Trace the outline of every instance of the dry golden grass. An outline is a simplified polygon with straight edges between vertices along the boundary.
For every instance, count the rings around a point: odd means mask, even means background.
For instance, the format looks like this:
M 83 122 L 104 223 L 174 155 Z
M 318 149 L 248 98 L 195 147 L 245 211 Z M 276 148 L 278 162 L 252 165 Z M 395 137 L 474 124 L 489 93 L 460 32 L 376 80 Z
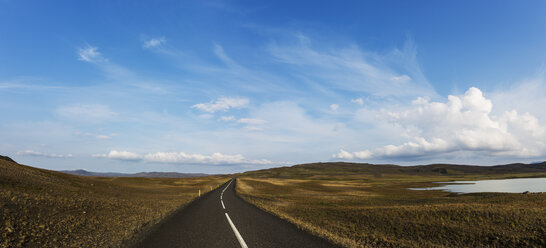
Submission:
M 165 178 L 94 178 L 76 176 L 24 166 L 6 161 L 0 160 L 0 247 L 117 247 L 128 245 L 171 213 L 189 202 L 196 197 L 199 188 L 203 193 L 209 191 L 211 186 L 215 187 L 225 182 L 229 178 L 213 176 L 198 178 L 171 179 Z
M 460 195 L 446 192 L 434 191 L 411 191 L 406 188 L 433 186 L 430 182 L 464 178 L 460 177 L 454 178 L 449 177 L 393 175 L 378 178 L 368 174 L 352 175 L 348 179 L 341 176 L 329 178 L 312 176 L 306 177 L 300 174 L 292 178 L 285 172 L 283 178 L 267 177 L 262 173 L 259 177 L 242 175 L 237 181 L 237 192 L 246 200 L 261 208 L 293 223 L 310 232 L 345 247 L 546 247 L 546 194 L 505 194 L 497 193 Z M 480 176 L 473 175 L 474 180 Z

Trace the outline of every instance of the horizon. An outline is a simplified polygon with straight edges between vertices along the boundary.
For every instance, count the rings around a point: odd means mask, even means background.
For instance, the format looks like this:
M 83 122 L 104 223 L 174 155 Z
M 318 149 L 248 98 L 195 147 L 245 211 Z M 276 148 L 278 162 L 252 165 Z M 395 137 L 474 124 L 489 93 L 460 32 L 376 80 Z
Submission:
M 469 1 L 446 3 L 431 1 L 412 3 L 403 1 L 340 3 L 271 2 L 175 1 L 134 3 L 105 1 L 86 3 L 67 1 L 44 2 L 1 0 L 0 9 L 0 50 L 0 153 L 20 163 L 47 169 L 121 173 L 160 172 L 227 174 L 314 162 L 309 161 L 410 165 L 446 164 L 496 165 L 514 163 L 533 163 L 546 160 L 546 108 L 545 47 L 546 1 L 478 3 Z
M 504 164 L 465 164 L 443 163 L 414 164 L 403 165 L 392 163 L 369 163 L 363 162 L 345 161 L 341 161 L 315 162 L 309 162 L 297 164 L 291 164 L 278 166 L 259 169 L 253 169 L 245 170 L 237 172 L 225 173 L 220 173 L 212 174 L 214 173 L 194 172 L 188 172 L 166 171 L 138 171 L 134 172 L 104 171 L 100 171 L 92 170 L 84 168 L 79 168 L 67 170 L 53 170 L 55 171 L 67 173 L 81 171 L 89 173 L 110 174 L 108 173 L 117 174 L 125 174 L 127 175 L 143 173 L 172 173 L 189 174 L 216 175 L 226 175 L 249 172 L 278 168 L 287 168 L 300 165 L 319 164 L 337 164 L 341 163 L 363 165 L 375 165 L 379 166 L 386 165 L 392 165 L 402 167 L 412 167 L 423 166 L 444 165 L 467 166 L 489 167 L 498 166 L 502 166 L 516 164 L 530 165 L 546 163 L 546 161 L 535 161 L 526 163 L 520 162 L 515 162 Z M 28 164 L 22 164 L 12 160 L 17 164 L 33 167 L 35 166 Z M 0 154 L 2 156 L 11 159 L 9 156 L 4 156 Z

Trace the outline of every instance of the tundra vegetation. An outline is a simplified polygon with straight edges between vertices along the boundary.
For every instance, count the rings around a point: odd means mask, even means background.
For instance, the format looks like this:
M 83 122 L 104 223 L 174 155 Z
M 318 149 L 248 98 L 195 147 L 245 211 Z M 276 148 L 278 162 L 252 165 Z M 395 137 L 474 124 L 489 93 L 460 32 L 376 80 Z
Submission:
M 290 222 L 311 233 L 325 238 L 336 244 L 346 247 L 546 247 L 546 194 L 481 193 L 461 194 L 439 191 L 416 191 L 407 189 L 437 186 L 433 182 L 524 177 L 546 177 L 546 164 L 523 165 L 519 164 L 491 167 L 447 165 L 438 165 L 403 167 L 390 165 L 351 164 L 346 163 L 319 163 L 257 171 L 240 174 L 236 183 L 237 192 L 242 198 L 259 207 Z
M 193 178 L 139 178 L 117 177 L 83 177 L 30 167 L 18 164 L 5 157 L 0 157 L 0 247 L 117 247 L 130 245 L 161 221 L 196 197 L 199 189 L 204 193 L 210 190 L 210 186 L 217 186 L 227 181 L 228 177 L 212 176 Z

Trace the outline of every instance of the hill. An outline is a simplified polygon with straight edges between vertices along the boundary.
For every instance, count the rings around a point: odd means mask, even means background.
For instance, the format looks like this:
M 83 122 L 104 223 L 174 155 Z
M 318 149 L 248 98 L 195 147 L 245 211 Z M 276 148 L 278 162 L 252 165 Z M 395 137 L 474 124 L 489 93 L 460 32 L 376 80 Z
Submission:
M 171 213 L 196 197 L 198 189 L 205 190 L 225 182 L 226 178 L 215 176 L 192 178 L 170 178 L 82 177 L 18 164 L 6 157 L 1 157 L 0 166 L 0 247 L 117 247 L 131 242 Z
M 209 176 L 208 174 L 200 173 L 189 173 L 167 172 L 150 172 L 128 173 L 101 172 L 92 172 L 81 169 L 79 170 L 64 170 L 59 172 L 75 175 L 81 176 L 102 177 L 133 177 L 156 178 L 185 178 L 200 177 Z
M 9 162 L 16 163 L 14 160 L 9 157 L 0 155 L 0 160 L 8 161 Z
M 246 176 L 260 177 L 297 178 L 319 178 L 346 177 L 366 175 L 372 175 L 376 177 L 387 175 L 429 176 L 454 176 L 477 175 L 497 175 L 514 174 L 537 173 L 546 172 L 546 162 L 528 164 L 516 163 L 503 165 L 489 166 L 464 165 L 448 164 L 438 164 L 407 166 L 402 166 L 390 164 L 346 163 L 348 162 L 329 162 L 325 163 L 313 163 L 296 165 L 289 167 L 283 167 L 253 171 L 242 173 Z
M 439 186 L 438 182 L 527 177 L 546 177 L 546 163 L 520 164 L 512 164 L 493 166 L 481 166 L 442 164 L 407 166 L 366 164 L 335 162 L 333 163 L 314 163 L 240 173 L 236 183 L 237 193 L 244 199 L 258 207 L 290 222 L 311 233 L 344 247 L 546 247 L 546 225 L 546 194 L 486 193 L 459 194 L 437 190 L 412 190 L 408 188 L 421 188 Z

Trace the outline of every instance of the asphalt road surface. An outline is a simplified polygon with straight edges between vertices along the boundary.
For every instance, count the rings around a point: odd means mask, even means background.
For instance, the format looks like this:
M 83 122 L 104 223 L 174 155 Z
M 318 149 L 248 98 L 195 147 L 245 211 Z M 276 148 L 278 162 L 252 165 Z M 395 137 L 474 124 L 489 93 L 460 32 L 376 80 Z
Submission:
M 317 248 L 324 247 L 337 247 L 322 239 L 311 235 L 299 229 L 295 226 L 270 214 L 265 212 L 242 200 L 235 192 L 235 179 L 202 196 L 172 216 L 141 241 L 136 247 L 194 247 L 198 248 L 219 247 L 251 247 L 267 248 L 288 247 L 296 247 L 300 248 L 307 247 Z

